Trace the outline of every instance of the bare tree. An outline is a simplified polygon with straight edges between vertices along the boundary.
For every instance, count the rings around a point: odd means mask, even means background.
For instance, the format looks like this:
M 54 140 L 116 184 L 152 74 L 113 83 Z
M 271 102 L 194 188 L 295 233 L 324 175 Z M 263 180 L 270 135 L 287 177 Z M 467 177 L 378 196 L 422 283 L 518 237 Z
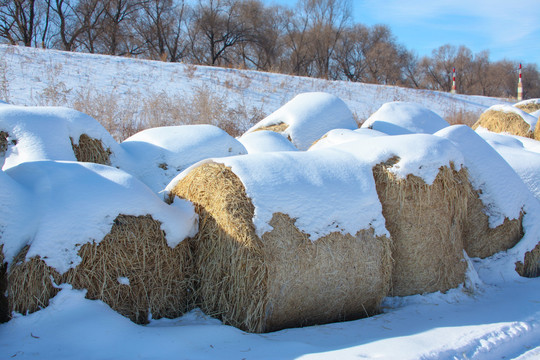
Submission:
M 0 36 L 6 39 L 10 44 L 15 45 L 21 43 L 25 46 L 31 46 L 34 39 L 37 22 L 36 5 L 36 0 L 2 0 L 0 3 Z
M 197 5 L 193 13 L 192 24 L 189 34 L 190 39 L 191 53 L 197 63 L 211 65 L 219 65 L 232 64 L 227 54 L 236 45 L 247 40 L 249 31 L 246 26 L 246 22 L 241 18 L 240 5 L 240 0 L 199 0 Z

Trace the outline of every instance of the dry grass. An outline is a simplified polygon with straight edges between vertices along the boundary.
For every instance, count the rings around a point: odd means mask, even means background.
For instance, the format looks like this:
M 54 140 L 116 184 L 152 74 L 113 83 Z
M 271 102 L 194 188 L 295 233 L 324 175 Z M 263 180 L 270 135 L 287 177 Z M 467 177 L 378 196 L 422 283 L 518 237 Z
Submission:
M 525 254 L 523 262 L 516 262 L 516 270 L 520 276 L 532 278 L 540 276 L 540 243 L 538 243 L 535 248 Z
M 481 127 L 493 132 L 500 133 L 509 133 L 515 135 L 533 138 L 533 134 L 530 129 L 530 125 L 524 121 L 522 117 L 515 113 L 492 110 L 488 110 L 482 114 L 477 122 L 471 127 L 474 129 Z
M 445 116 L 445 120 L 451 125 L 455 125 L 462 124 L 466 125 L 472 128 L 479 118 L 482 112 L 471 111 L 467 111 L 463 109 L 458 109 L 460 110 L 455 110 Z
M 467 254 L 472 257 L 486 258 L 498 252 L 506 250 L 514 246 L 523 237 L 522 222 L 523 213 L 518 219 L 511 220 L 505 219 L 502 225 L 495 228 L 489 228 L 489 217 L 483 212 L 484 204 L 480 199 L 477 192 L 471 188 L 469 192 L 467 216 L 464 235 L 464 244 Z
M 383 214 L 392 239 L 392 256 L 394 260 L 394 267 L 392 273 L 392 296 L 402 296 L 448 290 L 457 286 L 465 280 L 466 265 L 463 258 L 463 242 L 462 238 L 463 224 L 467 208 L 466 188 L 464 184 L 467 180 L 465 169 L 457 171 L 452 168 L 442 167 L 432 185 L 428 185 L 420 178 L 409 174 L 405 180 L 395 176 L 388 169 L 400 159 L 392 158 L 388 162 L 375 166 L 373 170 L 378 194 L 383 207 Z
M 275 213 L 270 224 L 275 228 L 258 239 L 252 222 L 254 208 L 240 180 L 229 168 L 219 164 L 205 164 L 193 170 L 173 188 L 173 193 L 193 202 L 200 217 L 200 228 L 198 236 L 193 243 L 197 284 L 196 289 L 198 304 L 206 313 L 220 318 L 226 323 L 251 332 L 266 332 L 288 327 L 309 325 L 362 317 L 376 313 L 380 302 L 387 293 L 389 287 L 391 264 L 389 240 L 385 237 L 375 238 L 370 230 L 361 231 L 354 237 L 334 233 L 313 242 L 294 226 L 294 220 L 281 213 Z
M 90 138 L 87 134 L 82 134 L 79 138 L 78 144 L 74 144 L 73 138 L 70 138 L 73 150 L 77 161 L 84 162 L 89 162 L 106 165 L 111 165 L 110 158 L 111 153 L 110 148 L 104 149 L 103 144 L 101 140 Z
M 75 288 L 88 290 L 86 297 L 90 299 L 100 299 L 116 311 L 137 323 L 147 323 L 150 315 L 155 319 L 163 317 L 175 318 L 187 311 L 190 306 L 191 279 L 189 275 L 191 271 L 191 260 L 187 240 L 172 249 L 167 245 L 164 232 L 160 228 L 160 223 L 149 216 L 136 216 L 118 215 L 110 232 L 99 244 L 91 243 L 83 245 L 79 251 L 82 261 L 77 267 L 61 275 L 38 258 L 33 258 L 28 261 L 24 261 L 27 249 L 20 254 L 9 274 L 9 296 L 11 309 L 23 313 L 36 311 L 45 306 L 58 290 L 52 286 L 51 275 L 57 283 L 63 282 L 71 284 Z M 123 278 L 129 279 L 129 286 L 119 281 Z

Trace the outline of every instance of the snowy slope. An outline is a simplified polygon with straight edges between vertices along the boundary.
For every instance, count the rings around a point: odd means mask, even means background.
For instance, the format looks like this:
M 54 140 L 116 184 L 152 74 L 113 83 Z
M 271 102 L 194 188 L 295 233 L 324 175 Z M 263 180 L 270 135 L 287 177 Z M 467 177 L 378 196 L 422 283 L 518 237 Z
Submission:
M 119 98 L 121 106 L 136 113 L 143 108 L 145 96 L 161 94 L 189 98 L 198 92 L 207 90 L 219 96 L 224 95 L 231 109 L 241 105 L 261 110 L 263 114 L 269 115 L 300 93 L 322 91 L 335 95 L 343 100 L 359 121 L 365 120 L 385 103 L 398 100 L 416 103 L 428 108 L 443 117 L 462 110 L 479 114 L 490 106 L 507 102 L 503 100 L 478 96 L 455 95 L 424 90 L 415 90 L 396 87 L 298 77 L 269 73 L 199 66 L 115 57 L 0 45 L 0 58 L 5 62 L 8 99 L 11 104 L 28 105 L 41 105 L 46 101 L 66 105 L 71 104 L 82 95 L 89 93 L 104 94 L 104 99 Z

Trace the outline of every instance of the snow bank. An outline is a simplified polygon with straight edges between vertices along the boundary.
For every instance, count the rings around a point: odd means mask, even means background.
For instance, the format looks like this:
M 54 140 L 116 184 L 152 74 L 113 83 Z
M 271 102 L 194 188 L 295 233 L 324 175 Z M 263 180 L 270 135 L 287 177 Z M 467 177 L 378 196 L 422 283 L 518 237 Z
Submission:
M 4 170 L 24 162 L 42 160 L 59 160 L 76 161 L 70 137 L 77 146 L 80 135 L 85 134 L 92 138 L 101 140 L 105 149 L 109 148 L 111 152 L 111 163 L 121 163 L 122 159 L 121 149 L 109 133 L 95 120 L 89 116 L 75 110 L 61 107 L 28 107 L 8 105 L 0 107 L 0 130 L 7 132 L 9 136 L 8 141 L 9 145 L 5 157 Z
M 418 104 L 407 102 L 398 102 L 385 103 L 381 108 L 374 113 L 362 124 L 361 128 L 369 128 L 383 132 L 390 135 L 401 135 L 415 133 L 423 133 L 432 134 L 450 125 L 445 120 L 434 112 Z
M 490 227 L 494 228 L 502 224 L 505 218 L 511 219 L 518 219 L 530 193 L 521 179 L 501 155 L 473 130 L 465 125 L 455 125 L 439 131 L 435 135 L 449 140 L 462 151 L 465 161 L 465 165 L 469 172 L 471 184 L 479 193 L 480 198 L 485 206 L 484 212 L 488 215 Z
M 273 131 L 262 130 L 260 131 L 251 132 L 245 134 L 238 139 L 244 146 L 249 154 L 256 153 L 282 151 L 297 151 L 298 149 L 288 140 L 281 135 Z
M 348 129 L 337 129 L 331 130 L 327 133 L 318 141 L 309 148 L 309 150 L 315 150 L 330 147 L 344 143 L 352 141 L 360 140 L 373 137 L 382 136 L 386 136 L 388 135 L 379 131 L 365 128 L 361 129 L 350 130 Z
M 300 150 L 307 150 L 313 143 L 330 130 L 338 128 L 349 129 L 356 129 L 358 127 L 350 110 L 344 102 L 337 96 L 322 92 L 312 92 L 299 94 L 283 106 L 248 130 L 247 133 L 273 125 L 284 124 L 289 125 L 286 129 L 280 132 L 285 136 L 290 138 L 292 143 Z
M 131 165 L 122 168 L 134 175 L 151 188 L 156 193 L 164 189 L 167 184 L 180 172 L 189 166 L 201 160 L 212 157 L 223 157 L 248 153 L 241 143 L 217 127 L 210 125 L 185 125 L 183 126 L 171 126 L 148 129 L 134 135 L 119 144 L 134 161 Z
M 485 131 L 477 131 L 477 133 L 493 147 L 506 161 L 520 177 L 531 192 L 540 200 L 540 153 L 531 151 L 526 149 L 523 144 L 518 138 L 491 132 Z
M 161 227 L 165 232 L 168 245 L 173 248 L 184 239 L 196 233 L 197 217 L 191 204 L 177 198 L 173 205 L 167 205 L 162 201 L 143 184 L 132 176 L 118 169 L 97 164 L 70 162 L 39 161 L 23 163 L 7 170 L 6 173 L 22 185 L 31 190 L 32 206 L 36 214 L 33 220 L 28 226 L 36 228 L 26 259 L 39 255 L 50 266 L 54 268 L 61 274 L 78 265 L 81 260 L 77 253 L 80 247 L 86 243 L 94 241 L 98 244 L 110 230 L 116 217 L 120 214 L 137 216 L 149 214 L 156 220 L 163 222 Z M 15 215 L 24 218 L 26 209 L 20 208 L 21 213 Z

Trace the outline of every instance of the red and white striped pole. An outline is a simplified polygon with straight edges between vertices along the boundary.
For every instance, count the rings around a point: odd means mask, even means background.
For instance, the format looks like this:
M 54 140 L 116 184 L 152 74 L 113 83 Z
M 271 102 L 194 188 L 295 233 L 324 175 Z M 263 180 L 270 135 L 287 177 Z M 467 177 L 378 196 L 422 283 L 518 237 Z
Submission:
M 519 76 L 517 92 L 517 101 L 522 101 L 523 99 L 522 77 L 522 66 L 520 62 L 519 67 Z
M 451 92 L 452 94 L 456 94 L 456 88 L 455 71 L 455 67 L 453 67 L 452 85 Z

